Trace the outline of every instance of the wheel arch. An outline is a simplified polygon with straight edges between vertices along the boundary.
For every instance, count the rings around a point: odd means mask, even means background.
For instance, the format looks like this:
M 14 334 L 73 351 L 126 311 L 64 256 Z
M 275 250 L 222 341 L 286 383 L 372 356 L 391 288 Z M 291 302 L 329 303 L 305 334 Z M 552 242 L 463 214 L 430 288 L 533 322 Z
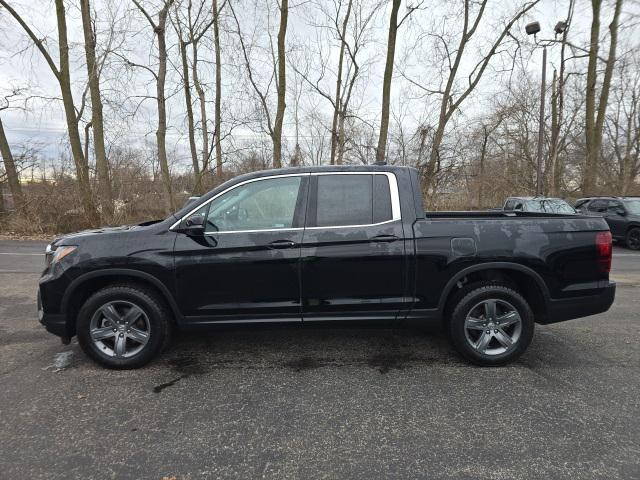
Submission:
M 109 285 L 125 283 L 144 286 L 158 294 L 167 304 L 177 321 L 182 318 L 181 314 L 174 297 L 167 287 L 156 277 L 148 273 L 138 270 L 117 268 L 119 269 L 106 269 L 90 272 L 82 275 L 72 281 L 62 297 L 61 310 L 66 317 L 69 330 L 75 334 L 75 325 L 78 312 L 88 297 L 96 291 Z
M 448 317 L 457 292 L 465 285 L 481 281 L 493 281 L 510 285 L 524 297 L 533 311 L 537 321 L 544 320 L 547 314 L 547 305 L 550 297 L 547 285 L 539 274 L 529 267 L 520 264 L 508 262 L 489 262 L 468 267 L 462 270 L 452 277 L 446 285 L 440 300 L 438 308 L 444 318 Z

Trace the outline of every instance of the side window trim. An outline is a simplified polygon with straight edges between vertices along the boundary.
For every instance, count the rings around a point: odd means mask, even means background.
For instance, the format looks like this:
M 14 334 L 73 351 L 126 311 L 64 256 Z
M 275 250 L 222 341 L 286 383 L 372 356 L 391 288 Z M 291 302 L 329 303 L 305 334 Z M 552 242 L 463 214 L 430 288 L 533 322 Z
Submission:
M 311 172 L 311 178 L 315 177 L 329 175 L 385 175 L 388 179 L 391 199 L 392 215 L 391 219 L 380 222 L 363 224 L 351 225 L 323 226 L 306 226 L 309 222 L 314 223 L 318 220 L 314 218 L 317 213 L 317 181 L 310 181 L 309 198 L 307 205 L 307 222 L 304 229 L 311 230 L 368 227 L 381 225 L 401 220 L 401 216 L 398 185 L 396 175 L 392 172 L 373 172 L 369 171 L 355 172 L 331 171 L 333 172 Z
M 234 185 L 224 190 L 193 209 L 172 225 L 168 230 L 172 231 L 184 222 L 188 218 L 199 210 L 206 206 L 207 206 L 207 212 L 210 203 L 219 197 L 241 186 L 258 181 L 277 178 L 294 177 L 303 177 L 303 181 L 301 183 L 299 193 L 304 190 L 303 195 L 310 190 L 304 186 L 309 183 L 304 181 L 305 177 L 309 177 L 311 173 L 295 173 L 293 174 L 287 174 L 259 177 L 247 180 Z M 217 235 L 233 233 L 251 233 L 277 231 L 290 231 L 303 230 L 305 227 L 292 227 L 290 228 L 277 228 L 253 230 L 223 231 L 204 232 L 205 235 Z M 299 207 L 296 203 L 296 209 Z

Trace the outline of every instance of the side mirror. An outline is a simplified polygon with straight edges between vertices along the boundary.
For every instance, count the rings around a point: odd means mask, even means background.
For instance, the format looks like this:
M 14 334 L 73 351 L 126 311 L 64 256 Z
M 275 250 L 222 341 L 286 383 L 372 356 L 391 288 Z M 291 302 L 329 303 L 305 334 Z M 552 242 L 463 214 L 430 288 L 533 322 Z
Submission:
M 179 230 L 182 233 L 184 233 L 190 236 L 200 236 L 204 234 L 205 228 L 205 217 L 202 215 L 193 215 L 185 221 L 184 227 Z
M 621 216 L 626 216 L 627 214 L 626 210 L 623 208 L 618 208 L 616 212 L 617 213 Z

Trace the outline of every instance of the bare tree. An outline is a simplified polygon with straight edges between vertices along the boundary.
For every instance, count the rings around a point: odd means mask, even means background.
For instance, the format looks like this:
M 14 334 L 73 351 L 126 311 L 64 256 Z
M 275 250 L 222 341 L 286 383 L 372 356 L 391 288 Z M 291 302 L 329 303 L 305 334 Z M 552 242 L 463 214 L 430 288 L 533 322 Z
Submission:
M 393 0 L 388 33 L 387 50 L 384 74 L 383 77 L 383 87 L 381 117 L 378 144 L 376 151 L 376 162 L 381 163 L 385 162 L 385 154 L 389 123 L 390 102 L 391 82 L 392 82 L 396 42 L 396 38 L 398 27 L 398 12 L 401 4 L 401 0 Z
M 221 76 L 222 72 L 220 38 L 220 14 L 226 0 L 218 8 L 218 0 L 212 0 L 213 20 L 214 44 L 215 68 L 215 87 L 214 110 L 214 137 L 216 161 L 216 175 L 221 179 L 223 174 L 222 169 L 222 154 L 221 131 L 221 107 L 222 83 Z
M 2 157 L 8 185 L 13 198 L 14 206 L 19 207 L 23 205 L 23 194 L 19 176 L 11 149 L 5 133 L 4 126 L 0 117 L 0 153 Z M 10 106 L 10 99 L 20 94 L 20 89 L 13 89 L 12 92 L 4 96 L 4 104 L 0 106 L 0 112 L 7 110 Z M 0 191 L 0 196 L 3 194 Z
M 96 168 L 98 180 L 100 201 L 103 213 L 111 220 L 114 210 L 113 197 L 109 173 L 109 166 L 105 148 L 103 110 L 100 87 L 99 68 L 96 56 L 96 34 L 91 15 L 91 9 L 89 0 L 80 0 L 84 39 L 84 44 L 89 86 L 91 101 L 91 125 L 93 130 L 94 148 L 96 159 Z M 88 141 L 85 146 L 87 149 Z
M 135 5 L 145 17 L 152 29 L 158 41 L 158 73 L 152 72 L 156 81 L 156 96 L 158 120 L 156 135 L 157 140 L 158 160 L 161 172 L 163 187 L 164 187 L 166 212 L 171 213 L 176 209 L 167 157 L 166 144 L 167 119 L 166 108 L 165 88 L 167 69 L 166 23 L 173 0 L 164 0 L 162 8 L 158 11 L 158 19 L 157 24 L 144 7 L 140 4 L 138 0 L 132 0 Z
M 618 26 L 623 0 L 616 0 L 612 19 L 609 28 L 610 39 L 608 56 L 606 60 L 604 73 L 597 102 L 596 101 L 596 85 L 598 81 L 598 69 L 600 41 L 600 19 L 602 0 L 591 0 L 592 18 L 587 72 L 585 104 L 585 125 L 586 153 L 583 173 L 582 188 L 582 195 L 594 195 L 597 179 L 597 167 L 600 157 L 600 152 L 602 145 L 603 130 L 614 66 L 616 61 L 616 52 L 618 36 Z
M 438 120 L 432 139 L 429 158 L 426 164 L 422 166 L 423 188 L 428 197 L 432 192 L 432 188 L 440 161 L 440 151 L 447 125 L 456 112 L 478 85 L 494 56 L 498 53 L 498 49 L 510 35 L 510 31 L 514 24 L 540 1 L 535 0 L 524 5 L 513 15 L 501 29 L 497 30 L 497 34 L 491 42 L 488 52 L 481 56 L 468 75 L 466 86 L 456 92 L 456 86 L 464 54 L 479 26 L 485 14 L 487 0 L 482 0 L 478 5 L 474 15 L 472 1 L 464 0 L 462 32 L 455 50 L 449 50 L 447 40 L 439 34 L 435 34 L 444 45 L 445 56 L 444 60 L 448 73 L 444 87 L 430 88 L 416 81 L 406 77 L 411 83 L 424 93 L 428 95 L 440 95 Z
M 10 6 L 6 0 L 0 0 L 0 5 L 6 9 L 29 37 L 43 57 L 59 84 L 64 108 L 68 135 L 76 170 L 76 177 L 85 216 L 90 224 L 95 225 L 99 224 L 99 216 L 92 195 L 90 183 L 88 163 L 83 151 L 79 130 L 79 120 L 82 114 L 82 107 L 77 109 L 74 102 L 71 85 L 69 50 L 65 9 L 63 0 L 55 0 L 58 37 L 59 66 L 57 66 L 46 47 L 45 40 L 37 36 L 32 29 L 16 11 Z
M 263 91 L 258 85 L 251 62 L 248 49 L 233 5 L 229 2 L 230 9 L 236 25 L 244 62 L 250 84 L 259 99 L 266 121 L 266 128 L 273 144 L 273 168 L 280 168 L 282 164 L 282 130 L 286 105 L 286 55 L 285 42 L 288 18 L 288 0 L 281 0 L 278 7 L 280 14 L 276 53 L 271 48 L 272 62 L 272 73 L 271 78 L 275 79 L 277 100 L 275 116 L 273 120 L 267 97 L 268 89 Z

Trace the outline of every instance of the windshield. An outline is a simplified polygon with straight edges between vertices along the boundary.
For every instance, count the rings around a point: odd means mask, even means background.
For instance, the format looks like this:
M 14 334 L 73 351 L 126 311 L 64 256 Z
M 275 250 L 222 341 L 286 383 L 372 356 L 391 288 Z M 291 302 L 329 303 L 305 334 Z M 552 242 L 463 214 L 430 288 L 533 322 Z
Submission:
M 557 199 L 540 199 L 538 200 L 531 200 L 526 202 L 526 211 L 533 212 L 560 214 L 575 214 L 576 210 L 563 200 Z
M 636 200 L 630 200 L 624 201 L 624 204 L 626 208 L 631 214 L 640 215 L 640 199 Z

